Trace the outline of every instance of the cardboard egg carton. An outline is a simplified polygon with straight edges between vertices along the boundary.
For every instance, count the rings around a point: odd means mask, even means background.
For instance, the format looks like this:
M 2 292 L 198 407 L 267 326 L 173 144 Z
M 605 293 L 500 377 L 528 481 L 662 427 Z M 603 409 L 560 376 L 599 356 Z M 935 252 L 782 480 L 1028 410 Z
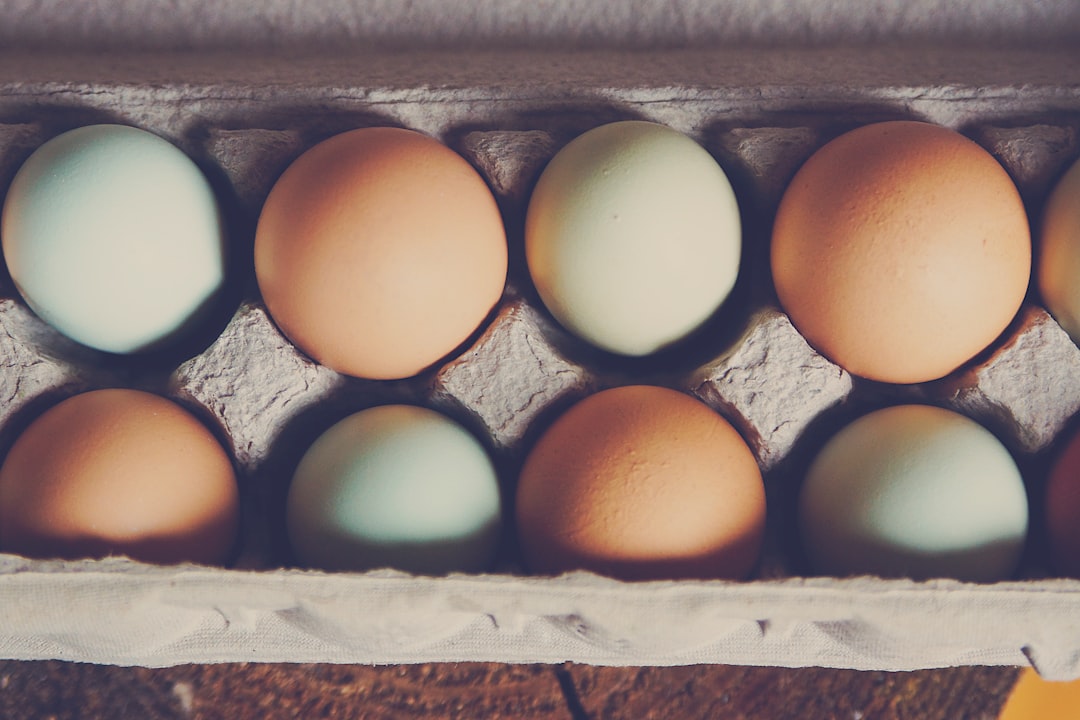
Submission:
M 0 189 L 38 144 L 66 129 L 99 121 L 134 124 L 173 140 L 205 169 L 227 210 L 235 253 L 232 302 L 202 336 L 168 354 L 133 360 L 95 354 L 64 340 L 33 316 L 5 277 L 0 286 L 0 450 L 44 408 L 79 390 L 119 384 L 172 396 L 212 424 L 236 460 L 244 504 L 243 539 L 234 568 L 154 567 L 119 558 L 66 563 L 0 555 L 0 656 L 159 666 L 189 662 L 260 661 L 392 663 L 471 660 L 660 665 L 710 662 L 896 670 L 964 664 L 1033 664 L 1048 677 L 1080 676 L 1080 581 L 1053 578 L 1042 556 L 1038 510 L 1042 474 L 1080 409 L 1080 351 L 1041 306 L 1033 289 L 1012 326 L 982 355 L 941 381 L 894 387 L 854 377 L 810 348 L 778 306 L 768 273 L 768 242 L 773 214 L 785 186 L 802 162 L 832 137 L 861 124 L 888 119 L 923 119 L 959 129 L 995 155 L 1015 179 L 1038 231 L 1038 212 L 1054 182 L 1080 154 L 1080 56 L 1075 50 L 985 52 L 882 49 L 610 52 L 381 53 L 316 57 L 10 55 L 0 65 Z M 517 555 L 511 523 L 494 572 L 482 576 L 416 577 L 399 572 L 329 573 L 293 568 L 283 530 L 284 497 L 291 472 L 309 443 L 338 418 L 374 404 L 405 401 L 435 407 L 467 425 L 485 442 L 500 469 L 509 518 L 517 469 L 534 440 L 559 413 L 592 391 L 630 383 L 664 384 L 698 397 L 730 420 L 747 440 L 764 473 L 769 502 L 766 550 L 749 581 L 623 583 L 582 572 L 551 578 L 528 577 Z M 490 184 L 505 217 L 511 269 L 503 300 L 472 338 L 436 366 L 407 381 L 379 382 L 341 376 L 307 358 L 281 335 L 258 297 L 250 257 L 257 212 L 277 177 L 304 149 L 342 130 L 389 123 L 434 134 L 469 160 Z M 560 328 L 539 302 L 525 268 L 522 232 L 529 193 L 544 165 L 565 143 L 588 128 L 623 118 L 662 122 L 693 137 L 715 156 L 733 181 L 744 221 L 743 265 L 733 296 L 699 334 L 656 357 L 626 360 L 592 349 Z M 1007 444 L 1025 473 L 1035 511 L 1032 541 L 1017 579 L 989 585 L 894 579 L 809 577 L 794 532 L 795 499 L 804 466 L 831 433 L 864 411 L 906 401 L 949 406 L 985 424 Z

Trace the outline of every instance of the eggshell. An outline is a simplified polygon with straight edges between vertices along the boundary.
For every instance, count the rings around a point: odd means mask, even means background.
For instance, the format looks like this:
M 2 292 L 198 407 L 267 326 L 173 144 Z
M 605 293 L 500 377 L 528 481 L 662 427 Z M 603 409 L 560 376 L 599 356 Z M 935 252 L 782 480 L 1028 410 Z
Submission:
M 815 153 L 798 172 L 783 195 L 774 224 L 771 252 L 772 272 L 779 300 L 801 334 L 821 353 L 857 376 L 893 383 L 914 383 L 937 379 L 955 370 L 993 342 L 1013 319 L 1026 293 L 1031 265 L 1031 244 L 1027 217 L 1018 191 L 1002 166 L 981 147 L 952 130 L 925 123 L 898 120 L 866 126 L 838 137 Z
M 176 147 L 151 133 L 122 125 L 94 125 L 71 130 L 42 145 L 19 169 L 4 203 L 0 229 L 5 260 L 17 289 L 36 314 L 64 334 L 82 344 L 107 352 L 130 353 L 162 347 L 188 333 L 214 304 L 225 282 L 226 244 L 219 210 L 212 188 L 198 167 Z
M 1056 460 L 1051 470 L 1046 488 L 1044 512 L 1053 565 L 1058 571 L 1071 576 L 1080 577 L 1080 433 L 1074 433 Z
M 1072 166 L 1059 181 L 1047 202 L 1044 212 L 1040 237 L 1040 253 L 1038 269 L 1039 289 L 1047 308 L 1075 342 L 1080 343 L 1080 159 Z
M 688 137 L 672 129 L 649 122 L 629 121 L 607 124 L 586 132 L 563 148 L 546 167 L 531 196 L 526 219 L 526 252 L 530 275 L 545 306 L 562 325 L 590 343 L 614 353 L 635 356 L 648 355 L 691 334 L 716 312 L 733 288 L 739 270 L 741 251 L 741 226 L 738 204 L 726 175 L 709 153 Z
M 45 412 L 19 436 L 0 469 L 0 550 L 35 557 L 79 558 L 119 554 L 154 563 L 199 562 L 219 565 L 229 559 L 236 541 L 238 521 L 238 489 L 231 461 L 220 444 L 204 425 L 184 409 L 164 398 L 136 390 L 106 389 L 73 396 Z
M 367 409 L 343 419 L 320 436 L 303 457 L 293 477 L 287 500 L 287 528 L 293 551 L 302 564 L 329 570 L 361 570 L 388 567 L 419 573 L 440 574 L 456 571 L 477 572 L 488 569 L 495 555 L 501 527 L 501 502 L 496 472 L 484 448 L 467 430 L 435 411 L 407 405 L 389 405 Z
M 517 522 L 525 561 L 534 572 L 552 574 L 578 568 L 626 579 L 681 578 L 741 578 L 748 574 L 758 560 L 765 521 L 765 495 L 760 471 L 747 445 L 729 423 L 702 403 L 677 391 L 651 386 L 629 386 L 598 392 L 575 405 L 551 426 L 528 455 L 521 473 L 516 500 Z
M 799 521 L 805 551 L 815 571 L 831 575 L 871 574 L 919 578 L 950 577 L 973 582 L 990 582 L 1008 578 L 1017 567 L 1028 529 L 1028 506 L 1023 480 L 1010 454 L 990 432 L 968 418 L 948 410 L 922 405 L 906 405 L 884 408 L 855 420 L 830 439 L 811 464 L 799 497 Z
M 274 320 L 289 339 L 318 362 L 345 374 L 374 379 L 395 379 L 415 375 L 455 349 L 477 329 L 502 295 L 507 273 L 507 247 L 501 216 L 493 196 L 479 174 L 461 157 L 431 137 L 398 128 L 364 128 L 337 135 L 313 147 L 294 162 L 275 184 L 260 215 L 255 242 L 255 268 L 261 294 Z

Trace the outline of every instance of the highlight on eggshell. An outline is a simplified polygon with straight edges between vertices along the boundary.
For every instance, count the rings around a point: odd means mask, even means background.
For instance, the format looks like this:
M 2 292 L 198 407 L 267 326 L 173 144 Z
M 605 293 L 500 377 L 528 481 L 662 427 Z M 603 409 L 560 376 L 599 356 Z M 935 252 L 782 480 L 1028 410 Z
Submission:
M 842 135 L 815 152 L 792 179 L 781 200 L 772 232 L 771 266 L 778 299 L 797 329 L 815 349 L 856 376 L 891 383 L 918 383 L 938 379 L 956 370 L 994 342 L 1015 317 L 1027 290 L 1032 259 L 1029 223 L 1018 190 L 1004 168 L 983 148 L 953 130 L 923 122 L 895 121 L 867 125 Z
M 1009 578 L 1018 566 L 1028 532 L 1028 503 L 1023 479 L 1010 453 L 993 434 L 972 420 L 951 410 L 923 405 L 899 405 L 875 411 L 854 420 L 829 439 L 811 463 L 798 498 L 798 517 L 803 549 L 815 573 L 840 576 L 864 574 L 921 579 L 943 577 L 975 582 L 993 582 Z
M 374 126 L 342 133 L 317 144 L 294 161 L 276 182 L 260 214 L 255 239 L 255 271 L 264 302 L 278 327 L 296 346 L 322 364 L 341 373 L 371 379 L 397 379 L 415 376 L 454 350 L 477 330 L 502 296 L 507 275 L 508 249 L 500 211 L 486 182 L 466 160 L 435 139 L 410 130 Z
M 526 566 L 535 573 L 554 574 L 581 569 L 629 580 L 700 578 L 744 578 L 758 562 L 765 525 L 765 492 L 760 471 L 753 454 L 736 430 L 711 408 L 683 393 L 657 386 L 627 386 L 598 392 L 575 404 L 549 427 L 527 456 L 517 485 L 516 512 L 519 537 Z
M 741 218 L 734 191 L 722 168 L 702 146 L 676 130 L 646 121 L 623 121 L 600 126 L 581 135 L 557 153 L 544 170 L 531 195 L 525 223 L 526 256 L 530 274 L 542 302 L 560 324 L 589 343 L 610 352 L 630 356 L 647 356 L 683 339 L 700 329 L 729 297 L 739 272 L 741 253 Z
M 43 413 L 17 438 L 0 468 L 0 551 L 38 558 L 93 558 L 120 554 L 151 563 L 192 562 L 217 565 L 227 563 L 235 549 L 239 520 L 239 492 L 230 455 L 201 421 L 173 401 L 150 393 L 124 389 L 106 389 L 83 393 L 66 399 Z
M 219 299 L 226 280 L 226 240 L 221 214 L 213 189 L 197 165 L 169 141 L 134 127 L 104 124 L 81 127 L 61 134 L 39 147 L 19 169 L 4 201 L 0 225 L 4 258 L 17 290 L 35 313 L 64 335 L 84 345 L 107 352 L 128 354 L 161 349 L 193 333 Z

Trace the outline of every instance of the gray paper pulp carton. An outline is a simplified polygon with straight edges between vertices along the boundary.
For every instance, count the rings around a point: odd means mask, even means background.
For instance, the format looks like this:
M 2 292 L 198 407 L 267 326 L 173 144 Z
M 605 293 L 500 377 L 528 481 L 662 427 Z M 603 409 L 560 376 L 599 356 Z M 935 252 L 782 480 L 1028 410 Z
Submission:
M 1080 677 L 1080 581 L 1053 578 L 1034 539 L 1017 580 L 988 585 L 935 581 L 805 577 L 789 513 L 802 468 L 824 433 L 858 408 L 897 402 L 931 402 L 959 410 L 992 428 L 1014 453 L 1037 495 L 1041 476 L 1080 406 L 1080 353 L 1031 293 L 1015 323 L 984 357 L 939 382 L 892 388 L 854 379 L 810 348 L 776 305 L 768 274 L 767 249 L 772 213 L 789 178 L 813 151 L 848 128 L 884 119 L 922 119 L 958 129 L 997 156 L 1015 179 L 1035 221 L 1051 185 L 1080 153 L 1080 43 L 1050 43 L 1040 48 L 887 45 L 854 47 L 521 48 L 338 49 L 321 53 L 272 48 L 103 51 L 73 35 L 68 53 L 25 47 L 0 54 L 0 188 L 38 144 L 68 128 L 95 122 L 121 122 L 149 129 L 178 144 L 208 171 L 235 216 L 237 244 L 249 243 L 259 207 L 279 173 L 307 147 L 340 131 L 369 125 L 397 124 L 434 135 L 468 158 L 487 179 L 502 207 L 514 258 L 530 188 L 546 161 L 576 134 L 607 121 L 636 118 L 664 123 L 695 138 L 719 160 L 734 182 L 745 224 L 745 271 L 736 301 L 698 357 L 631 369 L 584 350 L 536 303 L 520 261 L 512 260 L 509 287 L 494 317 L 469 347 L 413 381 L 378 383 L 342 377 L 304 357 L 277 332 L 249 278 L 242 278 L 242 300 L 216 340 L 165 369 L 116 368 L 57 344 L 6 280 L 0 288 L 0 438 L 5 449 L 28 417 L 54 399 L 92 386 L 131 385 L 166 393 L 221 425 L 245 488 L 245 535 L 236 568 L 153 567 L 118 558 L 78 563 L 0 556 L 0 656 L 156 666 L 193 662 L 258 661 L 393 663 L 473 660 L 648 665 L 722 663 L 897 670 L 965 664 L 1032 664 L 1050 678 Z M 697 395 L 731 420 L 747 439 L 765 472 L 771 510 L 765 556 L 750 581 L 622 583 L 581 572 L 551 579 L 525 576 L 510 540 L 495 573 L 481 576 L 414 577 L 388 570 L 338 575 L 289 568 L 276 503 L 301 451 L 301 429 L 389 399 L 436 406 L 479 432 L 503 469 L 507 497 L 513 496 L 514 470 L 538 432 L 562 409 L 595 389 L 630 382 L 655 382 Z M 767 378 L 748 393 L 745 378 Z

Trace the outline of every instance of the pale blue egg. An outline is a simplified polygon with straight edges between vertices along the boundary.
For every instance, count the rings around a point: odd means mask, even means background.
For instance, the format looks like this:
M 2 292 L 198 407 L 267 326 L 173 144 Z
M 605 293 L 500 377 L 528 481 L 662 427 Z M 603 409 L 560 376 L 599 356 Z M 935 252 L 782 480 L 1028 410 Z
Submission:
M 1028 503 L 1022 476 L 1009 452 L 993 434 L 969 418 L 945 409 L 921 405 L 903 405 L 877 410 L 849 424 L 829 441 L 811 464 L 799 497 L 799 519 L 805 550 L 815 571 L 830 575 L 865 574 L 919 578 L 945 577 L 976 582 L 992 582 L 1008 578 L 1017 568 L 1027 537 L 1029 518 Z
M 388 567 L 424 574 L 442 574 L 455 571 L 478 572 L 489 569 L 496 551 L 501 529 L 501 501 L 496 471 L 487 453 L 475 437 L 458 424 L 433 410 L 407 405 L 387 405 L 364 410 L 341 420 L 319 437 L 302 458 L 289 488 L 286 517 L 288 533 L 295 557 L 303 565 L 330 570 L 363 570 Z
M 213 189 L 199 167 L 174 145 L 148 132 L 123 125 L 92 125 L 65 132 L 39 147 L 19 170 L 5 199 L 0 227 L 4 255 L 14 284 L 29 306 L 45 321 L 76 342 L 107 352 L 128 353 L 156 349 L 188 331 L 212 305 L 225 283 L 226 249 L 222 219 Z

